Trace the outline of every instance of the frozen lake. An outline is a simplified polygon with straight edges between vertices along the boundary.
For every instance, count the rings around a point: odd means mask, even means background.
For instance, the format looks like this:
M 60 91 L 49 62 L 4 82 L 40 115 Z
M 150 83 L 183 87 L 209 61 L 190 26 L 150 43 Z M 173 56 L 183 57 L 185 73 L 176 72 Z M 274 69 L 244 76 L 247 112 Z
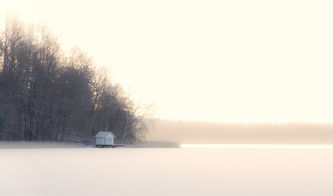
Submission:
M 86 196 L 107 195 L 127 196 L 134 195 L 154 196 L 195 195 L 225 195 L 229 196 L 260 195 L 264 196 L 273 195 L 279 196 L 284 195 L 312 195 L 329 196 L 333 195 L 333 149 L 294 149 L 252 148 L 125 148 L 106 149 L 86 148 L 31 148 L 29 149 L 0 149 L 0 195 L 30 196 L 34 195 L 61 196 L 88 195 Z

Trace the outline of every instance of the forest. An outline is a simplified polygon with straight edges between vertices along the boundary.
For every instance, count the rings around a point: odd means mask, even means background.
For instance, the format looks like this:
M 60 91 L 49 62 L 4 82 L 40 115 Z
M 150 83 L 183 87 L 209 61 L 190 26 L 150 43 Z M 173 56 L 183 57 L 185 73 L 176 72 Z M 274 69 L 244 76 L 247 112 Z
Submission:
M 0 29 L 0 140 L 13 141 L 23 140 L 28 141 L 44 141 L 77 142 L 88 143 L 99 130 L 111 130 L 116 135 L 118 142 L 129 143 L 143 139 L 147 130 L 140 107 L 136 106 L 122 90 L 120 86 L 110 79 L 108 72 L 96 66 L 89 55 L 77 48 L 64 52 L 57 38 L 44 26 L 27 24 L 16 18 L 7 19 L 5 26 Z

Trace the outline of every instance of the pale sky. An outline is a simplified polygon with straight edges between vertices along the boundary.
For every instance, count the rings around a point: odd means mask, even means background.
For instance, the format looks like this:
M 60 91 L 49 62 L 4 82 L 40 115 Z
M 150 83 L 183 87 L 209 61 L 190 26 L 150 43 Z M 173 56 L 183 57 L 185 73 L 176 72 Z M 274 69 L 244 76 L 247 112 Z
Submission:
M 154 116 L 169 119 L 238 122 L 333 122 L 333 1 L 311 0 L 250 0 L 211 1 L 207 0 L 177 0 L 159 1 L 155 0 L 87 1 L 80 0 L 75 1 L 65 0 L 50 1 L 44 0 L 0 0 L 0 17 L 2 25 L 7 13 L 18 15 L 23 21 L 46 24 L 59 37 L 65 48 L 78 46 L 93 56 L 96 64 L 109 67 L 115 81 L 121 84 L 137 103 L 154 103 Z

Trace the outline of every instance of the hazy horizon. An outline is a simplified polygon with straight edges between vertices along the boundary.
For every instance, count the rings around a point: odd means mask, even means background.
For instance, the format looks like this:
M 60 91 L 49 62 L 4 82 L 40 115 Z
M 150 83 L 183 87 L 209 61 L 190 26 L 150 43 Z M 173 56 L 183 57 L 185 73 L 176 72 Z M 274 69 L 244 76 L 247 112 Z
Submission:
M 0 195 L 11 196 L 103 196 L 108 195 L 141 196 L 242 196 L 246 195 L 265 196 L 332 196 L 333 162 L 333 24 L 333 0 L 281 0 L 277 1 L 257 0 L 170 0 L 166 1 L 146 0 L 56 0 L 0 0 Z
M 151 121 L 150 130 L 146 137 L 147 141 L 156 141 L 181 143 L 222 144 L 309 144 L 333 144 L 333 123 L 227 123 L 195 121 L 177 121 L 169 120 L 155 119 Z

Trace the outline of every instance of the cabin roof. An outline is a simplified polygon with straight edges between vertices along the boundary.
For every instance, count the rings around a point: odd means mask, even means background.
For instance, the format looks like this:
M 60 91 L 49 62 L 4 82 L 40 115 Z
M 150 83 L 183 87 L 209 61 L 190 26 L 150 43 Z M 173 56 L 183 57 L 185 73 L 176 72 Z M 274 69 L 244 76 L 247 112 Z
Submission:
M 99 131 L 96 135 L 95 137 L 107 137 L 112 136 L 110 137 L 115 137 L 115 136 L 112 132 L 108 131 Z

